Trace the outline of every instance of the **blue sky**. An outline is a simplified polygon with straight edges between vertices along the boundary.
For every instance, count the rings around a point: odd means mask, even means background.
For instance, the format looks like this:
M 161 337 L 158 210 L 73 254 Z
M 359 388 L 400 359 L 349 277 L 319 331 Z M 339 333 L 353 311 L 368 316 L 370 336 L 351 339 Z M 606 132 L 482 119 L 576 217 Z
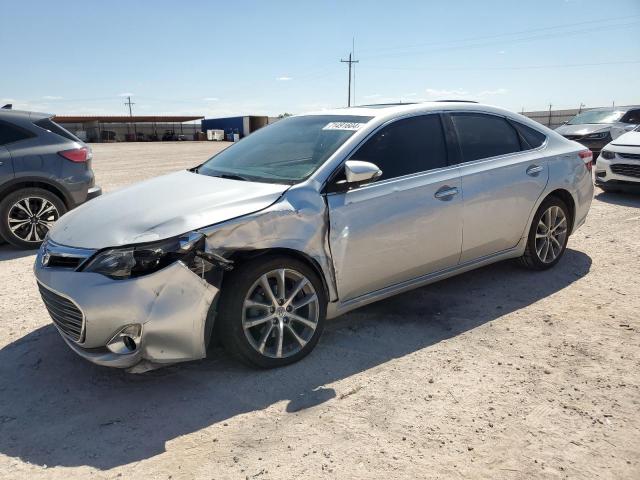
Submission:
M 582 102 L 588 106 L 640 103 L 640 0 L 418 1 L 191 1 L 12 1 L 0 0 L 0 57 L 3 63 L 0 78 L 0 102 L 13 102 L 15 107 L 63 114 L 126 114 L 123 94 L 131 94 L 136 114 L 198 114 L 210 117 L 243 114 L 275 114 L 345 106 L 347 93 L 347 69 L 339 60 L 347 57 L 355 37 L 355 55 L 360 61 L 355 70 L 355 103 L 426 100 L 440 98 L 469 98 L 517 110 L 578 107 Z

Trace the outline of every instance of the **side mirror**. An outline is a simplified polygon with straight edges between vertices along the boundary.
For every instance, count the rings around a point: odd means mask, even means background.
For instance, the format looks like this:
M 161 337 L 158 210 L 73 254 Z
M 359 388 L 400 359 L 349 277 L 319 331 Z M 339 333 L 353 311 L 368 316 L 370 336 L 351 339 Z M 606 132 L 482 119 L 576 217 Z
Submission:
M 637 125 L 633 124 L 632 125 L 628 125 L 624 127 L 624 130 L 628 132 L 632 131 L 636 129 Z
M 375 180 L 381 176 L 383 172 L 374 164 L 369 162 L 353 160 L 349 160 L 345 162 L 345 175 L 347 183 L 360 185 L 361 184 L 370 182 Z

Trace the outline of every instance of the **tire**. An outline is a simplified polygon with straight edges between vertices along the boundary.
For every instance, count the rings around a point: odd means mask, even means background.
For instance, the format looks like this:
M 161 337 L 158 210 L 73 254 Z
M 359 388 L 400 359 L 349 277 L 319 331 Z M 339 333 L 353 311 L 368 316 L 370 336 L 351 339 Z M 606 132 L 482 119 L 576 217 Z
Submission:
M 218 331 L 225 349 L 248 366 L 263 368 L 281 367 L 298 361 L 310 353 L 316 345 L 323 331 L 326 314 L 327 300 L 322 281 L 313 269 L 299 260 L 285 256 L 262 256 L 242 264 L 228 274 L 223 283 L 218 310 Z M 307 283 L 291 298 L 285 300 L 284 304 L 271 301 L 262 280 L 266 279 L 274 300 L 280 298 L 278 272 L 284 272 L 285 298 L 290 297 L 305 278 Z M 310 302 L 294 309 L 294 304 L 303 304 L 306 300 Z M 288 312 L 289 299 L 292 304 Z
M 38 188 L 26 188 L 10 193 L 0 203 L 0 237 L 4 238 L 7 242 L 19 248 L 30 249 L 38 248 L 52 224 L 67 211 L 65 204 L 58 196 L 46 190 Z
M 562 200 L 554 196 L 550 196 L 543 201 L 534 216 L 527 239 L 527 245 L 523 256 L 518 259 L 521 265 L 531 270 L 546 270 L 557 264 L 564 254 L 569 237 L 571 216 L 568 208 Z M 554 224 L 553 232 L 547 235 L 544 227 L 548 223 Z M 539 235 L 546 235 L 546 242 L 544 237 L 539 238 Z M 553 218 L 553 212 L 557 214 Z M 547 216 L 551 212 L 551 217 Z M 563 221 L 560 217 L 562 214 Z

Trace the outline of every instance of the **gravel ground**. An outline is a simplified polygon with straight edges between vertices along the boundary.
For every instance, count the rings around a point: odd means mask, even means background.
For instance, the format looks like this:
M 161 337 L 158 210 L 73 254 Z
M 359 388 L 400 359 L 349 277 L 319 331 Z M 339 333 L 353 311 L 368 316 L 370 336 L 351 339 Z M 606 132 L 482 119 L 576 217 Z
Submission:
M 0 255 L 0 478 L 155 478 L 176 479 L 407 478 L 475 479 L 640 478 L 640 317 L 640 196 L 604 194 L 598 190 L 587 223 L 572 236 L 564 259 L 554 270 L 535 274 L 503 262 L 371 305 L 330 322 L 316 351 L 300 363 L 274 371 L 247 370 L 216 349 L 208 359 L 137 375 L 94 366 L 72 355 L 54 329 L 39 298 L 31 270 L 34 254 L 1 246 Z M 207 143 L 94 145 L 97 180 L 108 191 L 138 180 L 199 163 L 224 145 Z

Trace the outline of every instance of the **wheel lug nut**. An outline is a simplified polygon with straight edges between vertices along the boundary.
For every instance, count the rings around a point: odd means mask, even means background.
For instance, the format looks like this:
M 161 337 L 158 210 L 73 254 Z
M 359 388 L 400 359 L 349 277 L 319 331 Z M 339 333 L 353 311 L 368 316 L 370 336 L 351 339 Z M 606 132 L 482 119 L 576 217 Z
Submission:
M 284 301 L 283 299 L 279 299 L 278 301 L 279 305 L 283 305 Z
M 287 306 L 287 309 L 286 307 L 287 312 L 291 312 L 292 311 L 292 307 L 291 306 Z

